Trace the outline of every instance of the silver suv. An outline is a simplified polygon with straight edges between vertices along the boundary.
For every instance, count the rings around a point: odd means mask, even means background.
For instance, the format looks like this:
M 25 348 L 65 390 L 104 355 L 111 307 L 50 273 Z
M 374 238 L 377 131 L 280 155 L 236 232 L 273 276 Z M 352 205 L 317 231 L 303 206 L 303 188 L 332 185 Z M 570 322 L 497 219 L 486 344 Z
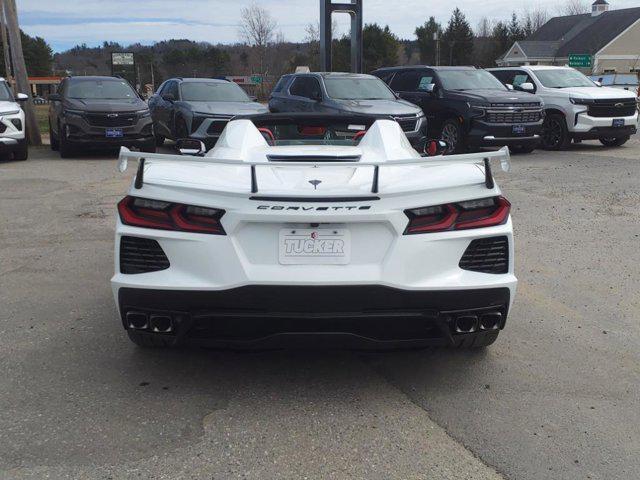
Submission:
M 534 93 L 544 100 L 546 115 L 542 135 L 542 147 L 555 150 L 567 148 L 573 139 L 577 144 L 583 140 L 598 140 L 605 146 L 622 146 L 637 130 L 638 119 L 637 100 L 633 92 L 601 86 L 573 68 L 552 66 L 523 66 L 487 69 L 506 85 L 511 85 L 514 89 Z

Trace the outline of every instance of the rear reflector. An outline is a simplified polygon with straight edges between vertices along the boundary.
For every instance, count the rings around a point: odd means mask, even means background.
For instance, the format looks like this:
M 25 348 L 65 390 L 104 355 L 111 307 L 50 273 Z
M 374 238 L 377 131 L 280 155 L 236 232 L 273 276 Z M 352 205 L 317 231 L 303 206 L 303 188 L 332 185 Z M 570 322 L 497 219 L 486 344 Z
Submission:
M 504 224 L 508 218 L 510 210 L 510 203 L 502 196 L 481 199 L 406 210 L 405 214 L 409 217 L 409 223 L 404 233 L 405 235 L 410 234 L 428 233 L 486 227 Z
M 180 231 L 209 234 L 226 235 L 220 221 L 221 217 L 225 214 L 224 210 L 147 199 L 128 196 L 118 203 L 118 210 L 122 224 L 138 227 L 156 229 Z

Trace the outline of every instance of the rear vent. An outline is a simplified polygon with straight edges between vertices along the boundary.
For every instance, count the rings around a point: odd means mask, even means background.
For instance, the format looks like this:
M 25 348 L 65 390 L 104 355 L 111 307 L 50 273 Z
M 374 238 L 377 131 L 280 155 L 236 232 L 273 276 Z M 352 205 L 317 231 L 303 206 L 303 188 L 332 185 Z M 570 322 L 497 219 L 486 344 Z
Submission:
M 507 236 L 502 236 L 473 240 L 467 248 L 459 263 L 461 269 L 485 273 L 498 274 L 508 273 L 509 259 L 508 255 L 509 248 Z
M 120 271 L 124 274 L 137 274 L 158 271 L 168 269 L 170 265 L 169 261 L 161 247 L 156 240 L 127 236 L 121 237 L 120 252 Z

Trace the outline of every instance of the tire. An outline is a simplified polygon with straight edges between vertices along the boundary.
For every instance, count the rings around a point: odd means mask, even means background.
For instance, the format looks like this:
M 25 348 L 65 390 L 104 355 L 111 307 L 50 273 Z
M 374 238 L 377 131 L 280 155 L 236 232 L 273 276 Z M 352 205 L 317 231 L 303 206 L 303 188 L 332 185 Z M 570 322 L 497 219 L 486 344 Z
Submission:
M 58 129 L 59 136 L 58 141 L 59 153 L 61 158 L 68 158 L 72 157 L 75 152 L 73 147 L 62 132 L 60 125 Z
M 161 147 L 164 145 L 165 141 L 165 137 L 156 134 L 155 137 L 155 143 L 156 147 Z
M 605 146 L 608 147 L 618 147 L 624 145 L 630 138 L 630 136 L 627 136 L 623 137 L 604 137 L 599 139 L 600 143 Z
M 445 141 L 451 146 L 444 154 L 460 153 L 466 149 L 464 134 L 461 125 L 454 119 L 448 119 L 443 123 L 440 136 L 440 139 Z
M 562 150 L 568 148 L 571 143 L 571 139 L 569 134 L 564 116 L 559 114 L 550 114 L 545 117 L 543 125 L 541 147 L 547 150 Z
M 59 149 L 59 142 L 57 136 L 56 138 L 51 127 L 51 123 L 49 119 L 49 125 L 50 143 L 50 147 L 52 151 L 58 151 Z
M 180 139 L 185 138 L 189 138 L 189 131 L 186 122 L 182 117 L 178 117 L 176 120 L 175 133 L 175 140 L 177 141 Z
M 452 346 L 454 348 L 461 348 L 468 349 L 483 348 L 492 345 L 497 339 L 500 332 L 496 330 L 490 331 L 483 331 L 472 334 L 468 334 L 458 337 L 454 337 L 454 342 Z
M 531 146 L 532 145 L 516 145 L 510 148 L 512 154 L 526 154 L 530 153 L 534 151 L 536 147 L 535 145 Z
M 13 159 L 17 161 L 23 161 L 27 160 L 28 156 L 28 142 L 25 135 L 24 139 L 18 141 L 17 147 L 13 153 Z
M 161 335 L 145 334 L 141 333 L 134 330 L 127 330 L 127 333 L 131 341 L 138 346 L 144 348 L 168 348 L 173 346 L 173 342 L 171 338 L 162 337 Z

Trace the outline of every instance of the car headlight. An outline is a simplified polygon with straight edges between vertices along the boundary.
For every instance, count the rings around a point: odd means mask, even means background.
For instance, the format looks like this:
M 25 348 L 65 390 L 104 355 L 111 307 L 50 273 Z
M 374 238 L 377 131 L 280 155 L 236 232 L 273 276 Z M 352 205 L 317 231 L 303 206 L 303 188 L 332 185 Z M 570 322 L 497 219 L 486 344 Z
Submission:
M 20 113 L 20 110 L 14 110 L 16 111 L 12 111 L 4 112 L 0 113 L 0 116 L 6 116 L 15 115 Z
M 142 110 L 136 111 L 136 114 L 142 118 L 148 117 L 151 116 L 150 110 L 149 109 L 146 109 Z
M 588 105 L 594 103 L 594 99 L 584 98 L 574 97 L 570 97 L 570 101 L 572 104 L 581 105 Z

